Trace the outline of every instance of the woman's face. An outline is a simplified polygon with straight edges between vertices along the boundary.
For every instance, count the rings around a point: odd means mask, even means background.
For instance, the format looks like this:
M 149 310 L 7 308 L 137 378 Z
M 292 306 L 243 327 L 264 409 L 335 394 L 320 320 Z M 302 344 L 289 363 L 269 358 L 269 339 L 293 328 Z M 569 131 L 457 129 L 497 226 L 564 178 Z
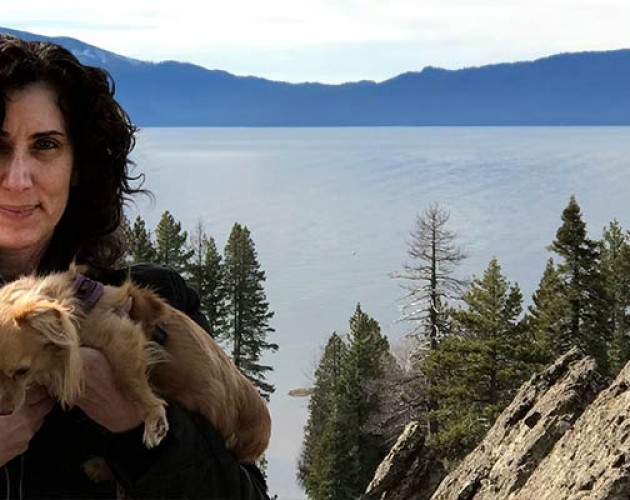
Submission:
M 26 250 L 31 249 L 44 251 L 67 205 L 73 169 L 74 152 L 63 115 L 57 104 L 57 93 L 47 84 L 38 82 L 8 93 L 5 105 L 5 119 L 0 130 L 0 250 Z

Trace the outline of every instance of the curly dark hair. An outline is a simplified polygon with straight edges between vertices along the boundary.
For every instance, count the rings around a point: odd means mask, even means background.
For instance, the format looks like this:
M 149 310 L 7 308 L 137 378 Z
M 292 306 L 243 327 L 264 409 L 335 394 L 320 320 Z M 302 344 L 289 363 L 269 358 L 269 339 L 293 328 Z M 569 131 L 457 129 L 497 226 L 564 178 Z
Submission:
M 107 267 L 117 262 L 126 249 L 120 230 L 124 205 L 134 193 L 147 192 L 141 188 L 142 175 L 130 176 L 130 169 L 133 164 L 129 156 L 134 147 L 136 128 L 114 97 L 114 83 L 108 72 L 101 68 L 84 65 L 69 51 L 54 43 L 24 40 L 10 35 L 0 35 L 0 123 L 4 122 L 7 93 L 36 82 L 44 82 L 52 86 L 59 95 L 58 104 L 66 122 L 74 149 L 74 179 L 67 207 L 54 232 L 52 240 L 40 266 L 42 270 L 64 269 L 73 258 L 80 263 L 101 267 Z M 138 187 L 132 186 L 137 181 Z

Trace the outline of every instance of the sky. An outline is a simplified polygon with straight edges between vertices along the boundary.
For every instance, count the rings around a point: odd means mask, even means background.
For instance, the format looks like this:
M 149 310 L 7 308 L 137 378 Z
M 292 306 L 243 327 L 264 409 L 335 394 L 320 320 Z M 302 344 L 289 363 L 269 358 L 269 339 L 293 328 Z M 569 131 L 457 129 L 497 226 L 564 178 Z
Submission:
M 119 54 L 149 61 L 175 60 L 190 62 L 211 69 L 221 69 L 241 76 L 250 75 L 291 82 L 315 81 L 329 83 L 364 80 L 382 81 L 408 71 L 419 71 L 427 65 L 453 69 L 503 62 L 530 60 L 562 52 L 630 48 L 630 2 L 626 0 L 243 0 L 177 0 L 109 0 L 105 3 L 73 0 L 3 2 L 0 26 L 52 36 L 69 36 Z

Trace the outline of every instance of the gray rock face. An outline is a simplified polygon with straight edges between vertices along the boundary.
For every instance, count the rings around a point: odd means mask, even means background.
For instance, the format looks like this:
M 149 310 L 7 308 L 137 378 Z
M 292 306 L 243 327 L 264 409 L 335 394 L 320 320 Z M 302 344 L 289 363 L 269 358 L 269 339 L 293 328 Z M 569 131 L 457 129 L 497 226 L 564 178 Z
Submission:
M 608 388 L 595 369 L 595 361 L 573 349 L 560 358 L 550 367 L 523 385 L 512 402 L 500 416 L 481 443 L 435 488 L 442 473 L 436 467 L 437 459 L 425 442 L 423 433 L 417 424 L 408 427 L 379 469 L 368 493 L 368 499 L 499 500 L 569 500 L 578 499 L 615 500 L 630 499 L 630 362 Z
M 425 431 L 418 422 L 411 422 L 406 427 L 396 443 L 378 468 L 372 481 L 366 490 L 365 500 L 428 500 L 435 489 L 445 475 L 444 469 L 436 458 L 433 450 L 425 446 Z
M 510 496 L 510 500 L 549 499 L 570 499 L 627 500 L 630 496 L 630 363 L 620 373 L 616 379 L 587 409 L 568 432 L 563 436 L 521 489 Z
M 517 498 L 516 494 L 529 483 L 532 477 L 565 434 L 569 433 L 603 387 L 601 380 L 595 369 L 595 361 L 591 358 L 583 358 L 575 349 L 557 360 L 552 366 L 523 385 L 512 402 L 497 420 L 484 439 L 440 485 L 432 498 L 442 500 L 469 500 Z M 521 498 L 537 498 L 533 494 Z M 551 496 L 556 500 L 564 497 Z

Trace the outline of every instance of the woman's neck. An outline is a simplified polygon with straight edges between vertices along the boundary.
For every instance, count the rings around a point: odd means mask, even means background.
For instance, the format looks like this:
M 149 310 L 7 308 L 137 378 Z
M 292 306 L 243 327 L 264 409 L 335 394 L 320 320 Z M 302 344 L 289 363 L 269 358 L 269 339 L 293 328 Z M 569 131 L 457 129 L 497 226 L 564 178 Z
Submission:
M 4 249 L 0 248 L 0 275 L 4 280 L 9 281 L 21 276 L 33 273 L 37 268 L 43 256 L 48 245 L 48 240 L 42 244 L 36 246 L 23 249 Z

